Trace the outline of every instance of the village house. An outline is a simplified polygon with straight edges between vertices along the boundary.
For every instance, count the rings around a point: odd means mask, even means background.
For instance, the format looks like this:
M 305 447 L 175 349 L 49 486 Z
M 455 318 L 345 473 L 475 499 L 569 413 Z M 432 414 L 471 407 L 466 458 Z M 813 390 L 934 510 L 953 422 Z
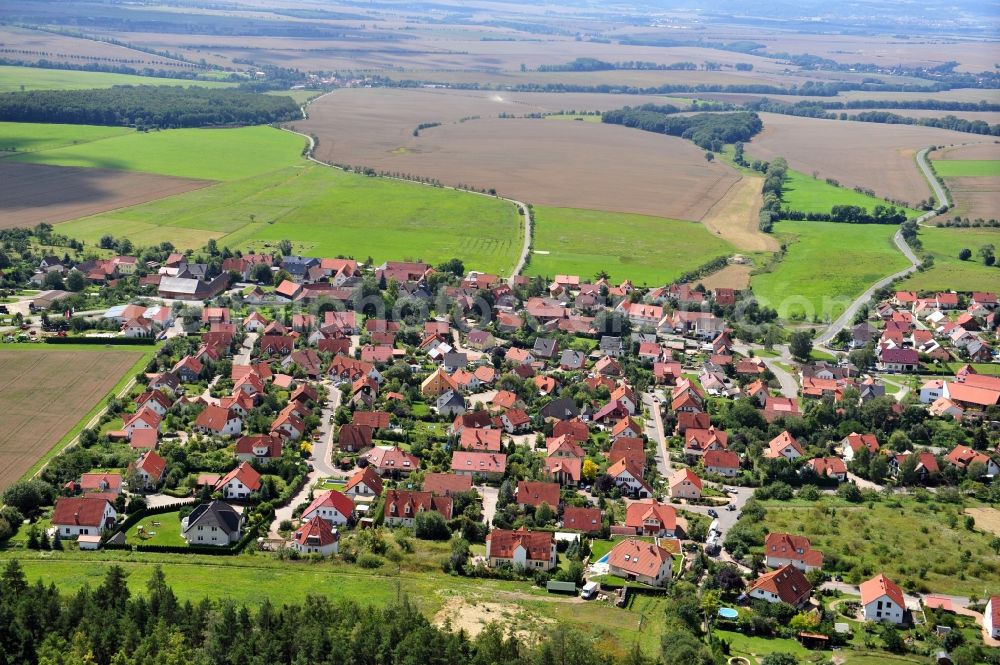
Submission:
M 507 565 L 527 570 L 550 570 L 556 567 L 557 563 L 556 541 L 552 532 L 540 532 L 528 531 L 522 527 L 518 530 L 493 529 L 486 537 L 486 558 L 489 566 L 495 568 L 501 565 Z
M 141 455 L 138 460 L 129 466 L 129 473 L 134 475 L 135 481 L 138 486 L 129 488 L 133 491 L 137 491 L 153 489 L 159 485 L 165 475 L 166 465 L 166 461 L 155 452 L 150 450 Z
M 490 480 L 500 480 L 506 471 L 506 455 L 497 453 L 465 451 L 457 450 L 453 452 L 451 467 L 452 472 L 460 475 L 481 476 Z
M 57 499 L 51 521 L 61 539 L 73 539 L 81 536 L 94 535 L 98 536 L 109 530 L 114 526 L 117 516 L 115 509 L 105 496 L 89 496 L 85 495 L 77 497 L 61 497 Z
M 235 446 L 235 457 L 241 461 L 255 461 L 259 463 L 267 463 L 281 458 L 282 452 L 282 440 L 278 437 L 267 435 L 252 435 L 240 437 Z
M 418 514 L 425 511 L 437 511 L 447 520 L 451 519 L 453 502 L 451 497 L 439 496 L 427 491 L 404 491 L 392 489 L 386 491 L 384 509 L 384 522 L 391 527 L 400 526 L 413 527 Z
M 654 490 L 643 480 L 643 474 L 638 466 L 637 466 L 626 457 L 623 457 L 616 462 L 609 466 L 606 473 L 611 476 L 622 493 L 637 498 L 645 498 L 653 496 Z
M 353 476 L 348 480 L 344 487 L 344 494 L 355 499 L 360 498 L 373 498 L 378 497 L 382 494 L 383 486 L 381 479 L 375 471 L 369 466 L 355 472 Z
M 867 448 L 869 454 L 874 455 L 879 451 L 879 443 L 875 434 L 860 434 L 853 432 L 841 441 L 842 458 L 848 462 L 852 461 L 862 448 Z
M 334 526 L 339 526 L 351 523 L 354 518 L 354 503 L 351 498 L 336 490 L 329 490 L 318 495 L 302 513 L 301 519 L 305 521 L 320 517 Z
M 786 533 L 771 533 L 766 536 L 764 547 L 765 563 L 769 568 L 778 568 L 788 565 L 792 565 L 804 572 L 822 568 L 823 562 L 823 555 L 821 551 L 812 549 L 809 539 L 802 536 L 796 536 Z
M 198 415 L 194 423 L 194 427 L 197 432 L 219 436 L 233 436 L 239 434 L 242 430 L 242 420 L 232 409 L 228 409 L 221 406 L 209 404 Z
M 747 593 L 748 597 L 764 600 L 771 603 L 783 602 L 798 608 L 804 606 L 811 595 L 812 587 L 801 570 L 789 564 L 781 567 L 774 571 L 762 575 L 753 582 L 748 588 Z
M 618 577 L 656 587 L 664 586 L 670 579 L 672 571 L 672 556 L 669 551 L 657 545 L 632 538 L 627 538 L 619 542 L 610 552 L 608 559 L 609 573 Z
M 670 498 L 679 498 L 696 500 L 701 498 L 702 488 L 702 481 L 690 468 L 683 468 L 675 472 L 668 481 L 669 492 Z
M 804 452 L 798 441 L 786 430 L 777 436 L 769 442 L 768 446 L 764 451 L 764 457 L 770 459 L 784 458 L 788 460 L 793 460 L 803 456 Z
M 602 528 L 602 517 L 600 509 L 593 507 L 583 507 L 569 506 L 565 508 L 563 516 L 563 528 L 566 529 L 579 531 L 592 536 L 599 534 Z
M 882 573 L 864 582 L 859 586 L 864 619 L 868 621 L 885 622 L 900 625 L 905 622 L 906 607 L 902 590 Z
M 704 454 L 702 459 L 703 467 L 706 473 L 717 475 L 729 478 L 735 477 L 739 474 L 741 463 L 740 457 L 737 453 L 727 450 L 710 450 Z
M 317 554 L 321 556 L 329 556 L 338 552 L 339 544 L 339 533 L 325 520 L 317 516 L 311 519 L 296 530 L 292 537 L 289 547 L 300 554 Z
M 554 510 L 558 510 L 561 503 L 560 488 L 559 484 L 554 482 L 542 482 L 519 480 L 515 492 L 515 499 L 518 505 L 523 508 L 529 506 L 536 508 L 544 503 Z
M 422 489 L 436 495 L 453 497 L 458 494 L 469 492 L 473 491 L 472 480 L 471 476 L 463 475 L 459 475 L 452 473 L 427 473 L 425 475 Z
M 847 480 L 848 469 L 844 460 L 839 457 L 829 456 L 815 458 L 808 460 L 804 468 L 810 469 L 820 478 L 826 478 L 835 480 L 838 482 L 843 482 Z
M 407 476 L 412 472 L 419 469 L 420 459 L 404 451 L 397 446 L 390 447 L 378 446 L 372 448 L 364 457 L 381 477 L 391 476 Z
M 984 612 L 984 620 L 983 627 L 985 631 L 992 639 L 1000 639 L 1000 595 L 993 595 L 987 602 Z
M 181 535 L 190 546 L 214 546 L 227 547 L 239 541 L 241 536 L 241 530 L 245 520 L 244 516 L 229 505 L 221 501 L 216 500 L 209 503 L 200 504 L 186 517 L 181 520 Z
M 235 499 L 242 500 L 249 499 L 252 494 L 260 490 L 261 486 L 261 475 L 247 462 L 241 462 L 237 467 L 222 477 L 215 485 L 215 491 L 222 493 L 223 498 L 231 500 Z
M 676 509 L 672 506 L 651 500 L 637 501 L 628 505 L 626 513 L 625 526 L 631 528 L 638 535 L 662 538 L 672 538 L 677 536 L 677 516 Z

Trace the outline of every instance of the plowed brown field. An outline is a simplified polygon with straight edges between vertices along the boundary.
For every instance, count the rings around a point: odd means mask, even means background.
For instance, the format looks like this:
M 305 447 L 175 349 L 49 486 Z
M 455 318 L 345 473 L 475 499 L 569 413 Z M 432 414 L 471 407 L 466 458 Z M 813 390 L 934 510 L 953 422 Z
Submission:
M 0 492 L 14 482 L 54 446 L 141 357 L 142 353 L 134 351 L 18 349 L 0 351 Z
M 112 170 L 15 163 L 0 161 L 0 228 L 31 226 L 40 223 L 55 223 L 143 203 L 214 184 L 208 181 Z

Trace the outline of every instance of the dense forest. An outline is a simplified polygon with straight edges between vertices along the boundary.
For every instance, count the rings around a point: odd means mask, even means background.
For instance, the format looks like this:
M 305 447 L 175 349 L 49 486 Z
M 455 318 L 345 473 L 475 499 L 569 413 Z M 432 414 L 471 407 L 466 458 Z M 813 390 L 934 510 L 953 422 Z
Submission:
M 494 623 L 475 637 L 436 627 L 405 599 L 386 607 L 365 607 L 351 601 L 332 601 L 322 596 L 305 596 L 300 604 L 274 606 L 266 597 L 253 607 L 239 606 L 229 600 L 180 603 L 160 569 L 156 567 L 143 595 L 131 594 L 124 569 L 112 565 L 98 588 L 84 587 L 72 596 L 61 597 L 55 585 L 29 584 L 17 560 L 9 560 L 0 577 L 0 662 L 4 665 L 458 665 L 505 665 L 516 662 L 528 665 L 610 665 L 617 661 L 595 649 L 592 641 L 559 626 L 551 626 L 541 643 L 528 643 Z M 678 626 L 668 649 L 682 657 L 669 662 L 712 663 L 703 644 Z M 648 661 L 635 651 L 627 662 L 640 664 Z
M 171 86 L 116 86 L 108 89 L 86 90 L 41 90 L 0 94 L 0 120 L 7 121 L 121 126 L 126 125 L 142 128 L 172 128 L 263 124 L 294 119 L 300 115 L 300 108 L 290 97 L 266 95 L 242 90 Z
M 724 144 L 747 141 L 762 130 L 763 125 L 756 113 L 748 112 L 726 113 L 703 113 L 692 115 L 677 115 L 677 107 L 648 104 L 638 107 L 626 107 L 622 109 L 607 111 L 602 114 L 602 123 L 618 124 L 647 131 L 682 137 L 707 150 L 720 151 Z

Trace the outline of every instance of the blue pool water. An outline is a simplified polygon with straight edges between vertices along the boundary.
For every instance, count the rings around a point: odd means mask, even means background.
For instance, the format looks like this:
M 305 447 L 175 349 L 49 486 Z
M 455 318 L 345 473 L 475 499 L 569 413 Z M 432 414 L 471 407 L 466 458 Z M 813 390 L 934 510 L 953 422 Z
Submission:
M 607 553 L 596 562 L 599 563 L 605 564 L 608 562 L 610 553 Z
M 718 615 L 723 618 L 726 619 L 734 620 L 738 618 L 738 613 L 736 609 L 723 607 L 718 610 Z

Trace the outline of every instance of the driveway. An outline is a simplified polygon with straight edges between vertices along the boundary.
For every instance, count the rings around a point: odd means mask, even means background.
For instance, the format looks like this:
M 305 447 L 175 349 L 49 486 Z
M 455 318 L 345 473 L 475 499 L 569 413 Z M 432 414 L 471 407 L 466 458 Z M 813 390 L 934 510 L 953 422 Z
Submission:
M 497 488 L 484 485 L 474 487 L 483 499 L 483 519 L 485 524 L 491 525 L 496 512 L 499 490 Z
M 647 432 L 657 445 L 657 451 L 655 457 L 658 471 L 664 479 L 668 479 L 671 473 L 671 466 L 662 417 L 660 411 L 660 397 L 652 393 L 644 393 L 641 398 L 646 409 L 654 415 L 651 420 L 652 428 L 647 427 Z
M 343 477 L 347 475 L 333 464 L 331 457 L 334 446 L 333 437 L 335 426 L 332 422 L 333 417 L 341 402 L 342 394 L 338 387 L 328 380 L 323 382 L 327 392 L 327 400 L 320 414 L 321 423 L 319 429 L 320 435 L 319 440 L 314 442 L 313 449 L 312 463 L 316 472 L 325 476 Z
M 259 334 L 255 332 L 247 333 L 239 353 L 234 355 L 233 360 L 233 365 L 250 365 L 250 359 L 253 348 L 259 336 Z

